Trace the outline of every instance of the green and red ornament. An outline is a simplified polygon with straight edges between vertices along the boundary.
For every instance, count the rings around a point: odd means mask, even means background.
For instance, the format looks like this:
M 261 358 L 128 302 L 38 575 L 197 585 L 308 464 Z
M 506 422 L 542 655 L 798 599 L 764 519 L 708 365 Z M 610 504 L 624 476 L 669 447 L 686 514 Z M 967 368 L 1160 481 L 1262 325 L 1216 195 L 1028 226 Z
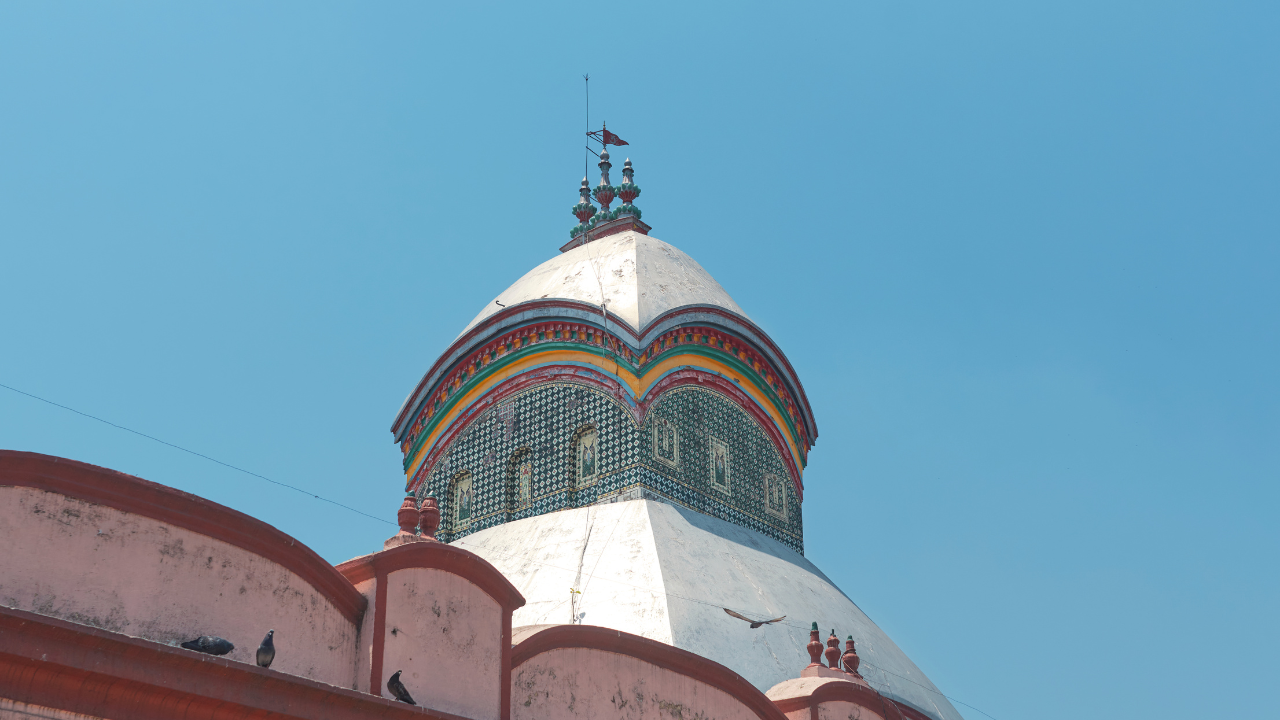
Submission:
M 623 171 L 624 179 L 621 185 L 616 187 L 616 194 L 623 204 L 613 213 L 618 217 L 630 215 L 638 219 L 642 218 L 640 209 L 634 206 L 633 202 L 641 193 L 640 187 L 634 183 L 632 163 L 629 158 L 625 161 Z
M 571 212 L 579 220 L 579 224 L 570 230 L 570 237 L 575 237 L 585 232 L 595 225 L 595 217 L 597 209 L 590 201 L 591 190 L 587 179 L 584 176 L 580 188 L 580 202 L 573 207 Z

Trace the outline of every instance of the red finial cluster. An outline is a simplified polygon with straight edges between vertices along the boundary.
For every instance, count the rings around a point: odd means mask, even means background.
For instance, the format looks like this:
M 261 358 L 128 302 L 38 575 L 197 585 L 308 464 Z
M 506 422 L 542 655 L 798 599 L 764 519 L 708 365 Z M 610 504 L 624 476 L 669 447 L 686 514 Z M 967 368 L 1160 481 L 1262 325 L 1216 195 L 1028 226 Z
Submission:
M 858 671 L 860 663 L 860 659 L 855 650 L 855 642 L 850 634 L 846 640 L 844 653 L 841 659 L 845 671 L 856 677 L 862 677 Z
M 835 634 L 833 629 L 826 643 L 827 647 L 825 651 L 825 655 L 828 667 L 835 669 L 839 669 L 839 662 L 840 654 L 838 637 Z
M 435 534 L 439 526 L 441 518 L 441 513 L 438 506 L 437 499 L 433 496 L 428 496 L 423 500 L 420 512 L 420 518 L 421 538 L 426 539 L 435 540 Z
M 397 513 L 397 522 L 401 532 L 388 543 L 394 541 L 398 544 L 420 540 L 435 540 L 435 534 L 439 526 L 441 515 L 436 499 L 430 496 L 424 499 L 419 507 L 414 494 L 408 493 L 404 499 Z M 417 529 L 421 532 L 420 536 L 416 534 Z
M 419 513 L 414 495 L 410 492 L 404 499 L 397 513 L 397 519 L 400 530 L 405 533 L 413 534 L 419 523 Z
M 823 646 L 819 638 L 819 630 L 816 622 L 813 622 L 810 634 L 810 640 L 806 647 L 812 661 L 808 667 L 823 667 L 820 660 L 823 650 Z

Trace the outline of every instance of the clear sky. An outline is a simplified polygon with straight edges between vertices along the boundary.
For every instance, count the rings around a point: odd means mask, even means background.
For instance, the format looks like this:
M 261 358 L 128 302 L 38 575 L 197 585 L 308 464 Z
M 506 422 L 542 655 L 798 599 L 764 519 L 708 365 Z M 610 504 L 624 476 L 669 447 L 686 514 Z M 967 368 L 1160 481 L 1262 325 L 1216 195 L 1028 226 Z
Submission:
M 786 351 L 805 385 L 821 430 L 805 476 L 806 551 L 947 693 L 1000 719 L 1272 717 L 1280 598 L 1280 362 L 1280 222 L 1280 7 L 1276 3 L 1079 1 L 961 4 L 908 1 L 820 5 L 660 3 L 497 5 L 458 3 L 3 3 L 0 13 L 0 381 L 392 520 L 404 485 L 389 428 L 403 398 L 457 333 L 491 298 L 565 242 L 583 166 L 583 72 L 592 73 L 591 118 L 626 138 L 652 234 L 692 254 Z M 375 550 L 394 528 L 0 388 L 0 446 L 82 459 L 196 493 L 270 522 L 336 562 Z

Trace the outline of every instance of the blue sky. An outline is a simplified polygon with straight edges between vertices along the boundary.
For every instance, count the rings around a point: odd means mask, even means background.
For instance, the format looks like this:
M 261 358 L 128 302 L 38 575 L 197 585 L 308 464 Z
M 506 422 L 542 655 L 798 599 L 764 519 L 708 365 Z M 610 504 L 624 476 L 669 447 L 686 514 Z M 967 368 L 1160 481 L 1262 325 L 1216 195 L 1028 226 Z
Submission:
M 392 520 L 402 491 L 398 454 L 388 430 L 401 401 L 440 352 L 487 301 L 565 241 L 582 172 L 583 72 L 593 76 L 591 116 L 629 141 L 646 222 L 708 269 L 789 355 L 808 392 L 821 432 L 806 475 L 806 551 L 947 693 L 1000 719 L 1268 716 L 1277 671 L 1280 447 L 1278 181 L 1280 6 L 1259 2 L 1070 2 L 968 4 L 863 2 L 826 5 L 655 3 L 517 6 L 419 3 L 3 4 L 0 18 L 0 381 Z M 271 522 L 335 562 L 376 549 L 392 528 L 0 388 L 0 446 L 78 458 L 193 492 Z

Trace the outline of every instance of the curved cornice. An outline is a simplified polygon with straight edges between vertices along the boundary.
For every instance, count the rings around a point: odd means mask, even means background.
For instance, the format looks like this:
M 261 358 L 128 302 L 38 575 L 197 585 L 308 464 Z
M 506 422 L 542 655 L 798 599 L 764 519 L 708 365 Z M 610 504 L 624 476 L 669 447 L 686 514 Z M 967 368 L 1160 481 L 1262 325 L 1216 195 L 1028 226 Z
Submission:
M 576 364 L 585 367 L 596 366 L 620 386 L 617 395 L 631 406 L 644 406 L 656 398 L 652 391 L 669 372 L 686 369 L 726 379 L 741 392 L 731 396 L 750 412 L 763 411 L 765 424 L 775 425 L 781 437 L 775 438 L 779 451 L 788 458 L 797 493 L 802 494 L 801 475 L 812 443 L 805 405 L 797 401 L 774 364 L 752 343 L 713 324 L 691 324 L 692 317 L 672 317 L 681 322 L 672 330 L 654 335 L 650 344 L 637 352 L 624 340 L 594 324 L 543 320 L 506 327 L 504 333 L 488 336 L 488 343 L 471 343 L 468 352 L 434 383 L 410 426 L 403 431 L 401 443 L 405 470 L 411 485 L 421 469 L 431 464 L 425 461 L 464 413 L 499 384 L 517 374 L 531 372 L 547 364 Z
M 512 651 L 512 670 L 539 656 L 553 650 L 582 648 L 597 650 L 630 657 L 693 679 L 720 690 L 749 708 L 761 720 L 786 720 L 786 716 L 767 696 L 735 672 L 702 656 L 659 642 L 613 629 L 583 625 L 556 625 L 525 635 Z
M 642 423 L 649 407 L 668 390 L 685 386 L 704 387 L 720 393 L 746 411 L 769 438 L 785 462 L 799 499 L 803 502 L 802 466 L 797 462 L 795 450 L 781 432 L 776 419 L 737 383 L 721 375 L 707 372 L 700 368 L 680 367 L 664 374 L 637 400 L 619 377 L 585 363 L 545 363 L 533 368 L 526 368 L 487 387 L 478 388 L 473 399 L 459 398 L 456 412 L 443 415 L 438 434 L 423 439 L 423 443 L 411 457 L 406 459 L 407 491 L 416 491 L 452 440 L 466 430 L 472 421 L 509 397 L 543 383 L 555 381 L 567 382 L 595 388 L 627 408 L 637 424 Z
M 488 562 L 472 552 L 440 542 L 428 541 L 410 543 L 344 562 L 335 568 L 353 585 L 405 569 L 439 569 L 464 578 L 484 591 L 509 614 L 525 604 L 525 599 L 510 581 Z
M 719 327 L 749 344 L 767 360 L 794 399 L 810 446 L 817 439 L 818 432 L 810 404 L 796 372 L 781 350 L 764 331 L 747 318 L 719 307 L 707 305 L 690 305 L 672 309 L 638 331 L 612 313 L 602 313 L 600 307 L 572 300 L 549 299 L 523 303 L 504 309 L 457 338 L 432 366 L 404 402 L 391 428 L 396 441 L 402 442 L 424 402 L 439 382 L 478 348 L 521 326 L 542 322 L 582 323 L 603 329 L 635 354 L 639 354 L 665 333 L 689 324 L 702 324 Z
M 0 450 L 0 485 L 35 488 L 94 503 L 155 520 L 224 542 L 269 560 L 296 574 L 322 594 L 353 624 L 359 625 L 367 601 L 342 574 L 305 545 L 270 525 L 244 514 L 188 493 L 112 470 L 68 459 L 28 452 Z

